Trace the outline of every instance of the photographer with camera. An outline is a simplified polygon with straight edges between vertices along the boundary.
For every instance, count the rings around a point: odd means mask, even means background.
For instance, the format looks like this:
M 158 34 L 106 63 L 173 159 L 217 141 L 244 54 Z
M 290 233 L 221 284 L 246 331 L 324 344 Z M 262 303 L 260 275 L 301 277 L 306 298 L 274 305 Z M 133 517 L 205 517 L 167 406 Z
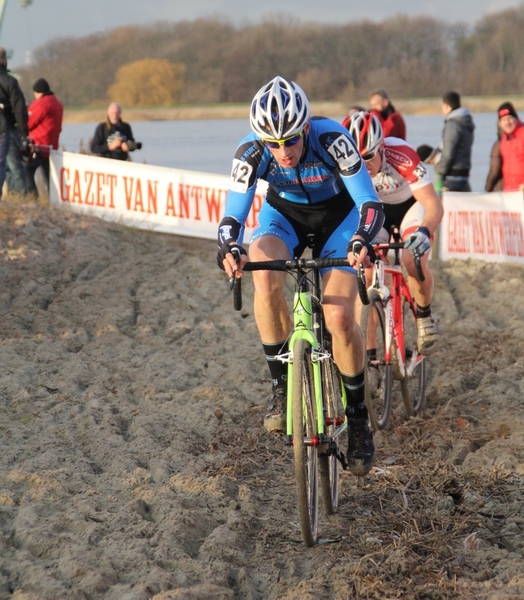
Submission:
M 0 198 L 2 193 L 2 189 L 6 175 L 6 170 L 7 158 L 13 132 L 16 126 L 20 136 L 20 141 L 24 141 L 28 134 L 27 117 L 27 110 L 23 94 L 15 77 L 10 74 L 7 69 L 7 56 L 4 48 L 0 46 Z
M 107 112 L 107 121 L 98 125 L 95 131 L 94 136 L 91 142 L 91 150 L 93 153 L 103 157 L 121 160 L 129 160 L 129 152 L 142 148 L 141 142 L 136 142 L 133 137 L 131 127 L 128 123 L 121 121 L 121 107 L 117 102 L 112 102 L 109 106 Z
M 58 150 L 59 144 L 59 138 L 62 126 L 63 112 L 63 105 L 54 95 L 46 79 L 40 78 L 33 85 L 34 101 L 28 106 L 28 123 L 30 143 L 22 146 L 21 152 L 26 158 L 25 167 L 28 191 L 41 196 L 48 194 L 50 168 L 49 163 L 50 148 Z M 35 173 L 40 166 L 44 170 L 46 190 L 38 189 L 35 180 Z

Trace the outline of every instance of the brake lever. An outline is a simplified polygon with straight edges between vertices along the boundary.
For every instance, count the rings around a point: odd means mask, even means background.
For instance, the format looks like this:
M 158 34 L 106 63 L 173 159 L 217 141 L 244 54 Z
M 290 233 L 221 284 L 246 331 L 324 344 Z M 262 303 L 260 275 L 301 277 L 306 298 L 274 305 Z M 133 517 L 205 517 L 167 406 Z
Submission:
M 367 291 L 366 279 L 364 266 L 361 262 L 357 262 L 357 281 L 359 294 L 362 304 L 367 305 L 369 304 L 369 297 Z M 355 258 L 358 259 L 363 246 L 362 242 L 357 240 L 353 244 L 352 251 Z
M 237 264 L 237 266 L 240 262 L 240 257 L 241 255 L 239 249 L 235 247 L 231 249 L 231 253 L 234 257 Z M 229 290 L 232 291 L 235 283 L 236 276 L 235 278 L 236 270 L 238 269 L 234 269 L 232 277 L 229 280 Z
M 236 270 L 237 269 L 233 270 L 233 275 L 230 279 L 229 283 L 230 287 L 230 291 L 233 290 L 233 301 L 234 309 L 238 311 L 242 310 L 242 284 L 241 286 L 242 279 L 236 277 Z M 239 262 L 240 264 L 241 254 L 239 248 L 232 248 L 231 251 L 238 266 Z

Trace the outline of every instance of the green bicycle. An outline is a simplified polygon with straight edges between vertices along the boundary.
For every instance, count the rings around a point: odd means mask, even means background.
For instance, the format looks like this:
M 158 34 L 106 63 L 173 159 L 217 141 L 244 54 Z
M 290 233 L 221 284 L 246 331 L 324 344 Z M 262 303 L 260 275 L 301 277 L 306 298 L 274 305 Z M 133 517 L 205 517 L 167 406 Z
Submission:
M 296 282 L 293 303 L 293 327 L 289 340 L 289 351 L 278 358 L 288 364 L 287 419 L 286 444 L 293 445 L 299 519 L 303 541 L 308 546 L 315 545 L 318 536 L 319 488 L 326 514 L 333 514 L 338 510 L 340 467 L 347 469 L 346 457 L 341 449 L 341 439 L 347 430 L 345 390 L 332 355 L 331 337 L 325 325 L 322 307 L 320 269 L 349 265 L 347 259 L 301 259 L 248 262 L 243 267 L 244 271 L 266 270 L 285 271 L 293 274 Z M 236 278 L 233 285 L 235 310 L 241 310 L 241 278 Z M 359 292 L 364 303 L 368 297 L 361 269 L 359 280 Z

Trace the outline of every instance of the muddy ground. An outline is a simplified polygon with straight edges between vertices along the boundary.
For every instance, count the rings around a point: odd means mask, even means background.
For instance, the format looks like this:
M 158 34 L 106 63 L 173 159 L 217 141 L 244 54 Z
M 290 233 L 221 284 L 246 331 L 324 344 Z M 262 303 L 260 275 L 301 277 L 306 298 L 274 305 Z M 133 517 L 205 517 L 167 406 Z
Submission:
M 432 358 L 427 408 L 423 415 L 406 422 L 397 393 L 391 431 L 378 434 L 376 468 L 365 479 L 343 474 L 340 511 L 335 517 L 320 517 L 320 543 L 310 550 L 302 544 L 297 521 L 291 451 L 261 427 L 268 390 L 268 376 L 251 310 L 252 287 L 246 276 L 244 311 L 235 314 L 223 274 L 216 267 L 214 242 L 138 231 L 7 197 L 0 205 L 0 600 L 147 600 L 413 598 L 524 599 L 524 267 L 470 261 L 432 262 L 436 280 L 435 308 L 444 336 Z

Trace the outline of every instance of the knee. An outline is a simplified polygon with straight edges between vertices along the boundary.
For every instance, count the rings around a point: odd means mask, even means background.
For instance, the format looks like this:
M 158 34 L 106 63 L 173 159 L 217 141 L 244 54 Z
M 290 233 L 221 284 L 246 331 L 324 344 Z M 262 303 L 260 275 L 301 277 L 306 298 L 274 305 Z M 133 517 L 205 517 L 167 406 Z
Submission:
M 326 325 L 329 331 L 335 336 L 342 334 L 349 335 L 353 330 L 356 324 L 354 312 L 350 307 L 343 304 L 332 305 L 324 306 L 325 317 Z
M 283 292 L 284 281 L 284 277 L 282 273 L 279 273 L 267 271 L 261 271 L 257 272 L 253 272 L 253 281 L 256 294 L 262 298 L 270 298 Z

